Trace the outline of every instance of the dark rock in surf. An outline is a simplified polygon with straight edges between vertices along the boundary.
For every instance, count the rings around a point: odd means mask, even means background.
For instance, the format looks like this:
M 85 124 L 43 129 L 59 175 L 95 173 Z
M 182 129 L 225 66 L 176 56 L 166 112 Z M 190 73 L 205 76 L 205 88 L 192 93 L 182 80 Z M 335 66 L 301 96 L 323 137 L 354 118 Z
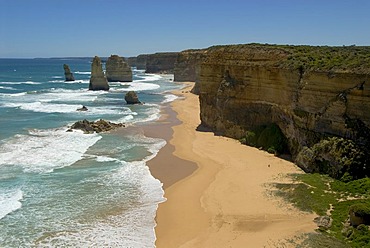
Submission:
M 125 127 L 126 126 L 122 123 L 115 123 L 111 122 L 101 119 L 97 121 L 93 122 L 87 121 L 89 120 L 83 119 L 85 120 L 75 122 L 75 123 L 66 131 L 69 132 L 73 129 L 77 129 L 81 130 L 86 134 L 88 134 L 96 132 L 96 133 L 107 132 L 121 127 Z
M 75 81 L 74 77 L 70 70 L 69 66 L 66 64 L 64 64 L 63 67 L 64 69 L 65 81 Z
M 130 91 L 128 92 L 127 92 L 125 96 L 125 100 L 127 104 L 141 104 L 135 91 Z

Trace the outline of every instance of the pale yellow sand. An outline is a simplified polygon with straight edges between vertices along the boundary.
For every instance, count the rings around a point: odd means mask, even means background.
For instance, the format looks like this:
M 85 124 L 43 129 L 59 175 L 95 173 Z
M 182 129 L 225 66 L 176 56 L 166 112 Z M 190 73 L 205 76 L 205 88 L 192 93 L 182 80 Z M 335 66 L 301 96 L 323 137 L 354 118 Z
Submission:
M 216 136 L 209 132 L 199 132 L 195 130 L 200 123 L 198 96 L 189 93 L 189 88 L 174 93 L 185 97 L 173 102 L 172 106 L 182 124 L 173 127 L 174 133 L 170 142 L 175 148 L 174 155 L 182 159 L 195 162 L 199 167 L 191 175 L 173 184 L 165 189 L 166 202 L 160 204 L 157 214 L 157 225 L 156 230 L 157 240 L 156 244 L 158 248 L 187 247 L 214 247 L 278 247 L 280 242 L 306 232 L 313 232 L 316 227 L 313 221 L 314 215 L 301 212 L 279 199 L 268 194 L 268 183 L 275 182 L 287 181 L 286 174 L 291 173 L 302 173 L 294 164 L 257 149 L 241 145 L 238 141 L 228 138 Z

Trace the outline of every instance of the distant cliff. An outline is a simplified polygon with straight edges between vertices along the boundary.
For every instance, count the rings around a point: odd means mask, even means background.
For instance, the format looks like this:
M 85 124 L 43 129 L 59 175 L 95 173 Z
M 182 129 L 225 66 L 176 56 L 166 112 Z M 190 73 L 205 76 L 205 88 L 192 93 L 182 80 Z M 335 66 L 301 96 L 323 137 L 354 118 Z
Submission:
M 282 46 L 250 44 L 246 45 L 222 46 L 211 47 L 202 53 L 199 69 L 199 84 L 201 116 L 202 125 L 210 127 L 215 131 L 227 136 L 239 139 L 251 139 L 248 135 L 258 133 L 261 128 L 276 125 L 286 140 L 287 146 L 294 159 L 300 158 L 297 162 L 307 171 L 321 170 L 320 166 L 325 166 L 333 162 L 328 158 L 321 156 L 319 162 L 312 158 L 313 151 L 306 152 L 314 146 L 319 147 L 320 142 L 331 137 L 341 137 L 352 142 L 357 146 L 365 149 L 365 155 L 369 155 L 366 149 L 370 144 L 370 47 L 334 47 Z M 186 64 L 181 58 L 190 57 L 191 52 L 182 52 L 176 65 L 180 66 Z M 308 168 L 307 155 L 312 163 L 317 163 L 318 168 Z M 368 165 L 363 165 L 366 170 L 365 174 L 370 174 Z M 180 76 L 175 68 L 176 78 Z M 302 149 L 307 153 L 299 155 Z M 187 79 L 194 78 L 192 73 Z M 339 156 L 347 156 L 338 152 Z M 189 61 L 192 66 L 197 64 Z M 338 144 L 337 150 L 341 149 Z
M 198 77 L 200 68 L 200 64 L 203 58 L 205 57 L 206 51 L 205 49 L 201 50 L 186 50 L 179 53 L 175 64 L 174 73 L 174 81 L 182 82 L 189 81 L 193 82 L 198 81 Z
M 167 52 L 163 53 L 159 53 L 151 54 L 147 55 L 146 62 L 146 72 L 149 73 L 173 73 L 173 72 L 177 58 L 178 53 L 176 52 Z
M 149 55 L 145 54 L 141 54 L 143 55 L 139 55 L 136 57 L 131 57 L 127 58 L 127 62 L 131 67 L 135 67 L 139 70 L 145 70 L 146 68 L 146 64 L 147 56 Z

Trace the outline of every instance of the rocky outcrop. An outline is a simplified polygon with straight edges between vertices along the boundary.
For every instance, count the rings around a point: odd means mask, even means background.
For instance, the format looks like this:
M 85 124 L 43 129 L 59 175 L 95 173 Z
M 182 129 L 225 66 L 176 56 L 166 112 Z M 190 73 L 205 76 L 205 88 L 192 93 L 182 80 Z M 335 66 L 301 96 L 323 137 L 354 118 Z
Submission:
M 65 81 L 75 81 L 73 74 L 70 69 L 68 65 L 66 64 L 64 64 L 63 67 L 64 69 Z
M 141 104 L 135 91 L 130 91 L 125 94 L 125 100 L 127 104 Z
M 107 59 L 106 66 L 106 77 L 109 82 L 132 82 L 132 73 L 131 68 L 123 59 L 123 58 L 117 55 L 112 55 Z
M 127 58 L 127 63 L 128 63 L 130 67 L 136 67 L 136 69 L 141 70 L 145 70 L 146 68 L 146 62 L 148 55 L 146 54 L 141 54 L 143 55 L 139 55 L 136 57 L 131 57 Z
M 107 132 L 121 127 L 125 127 L 126 126 L 122 123 L 115 123 L 107 121 L 100 119 L 99 121 L 91 122 L 85 119 L 84 119 L 73 124 L 68 131 L 72 131 L 72 129 L 76 129 L 81 130 L 85 133 L 87 134 L 97 132 L 95 133 Z
M 164 53 L 159 53 L 151 54 L 147 55 L 146 62 L 146 72 L 149 73 L 173 73 L 174 69 L 175 63 L 176 62 L 178 53 L 176 52 L 166 52 Z
M 97 56 L 95 56 L 92 62 L 91 69 L 91 75 L 89 87 L 89 90 L 109 90 L 109 87 L 108 82 L 104 74 L 102 67 L 101 59 Z
M 83 111 L 88 111 L 87 107 L 83 105 L 81 108 L 76 109 L 76 111 L 80 111 L 85 112 Z
M 304 147 L 310 148 L 323 139 L 333 136 L 351 140 L 360 147 L 369 147 L 370 131 L 370 66 L 366 59 L 370 53 L 370 47 L 303 47 L 250 44 L 248 45 L 222 46 L 211 47 L 207 50 L 200 66 L 199 82 L 201 118 L 202 124 L 211 128 L 216 132 L 239 139 L 245 137 L 247 131 L 271 124 L 276 124 L 287 139 L 289 150 L 295 160 Z

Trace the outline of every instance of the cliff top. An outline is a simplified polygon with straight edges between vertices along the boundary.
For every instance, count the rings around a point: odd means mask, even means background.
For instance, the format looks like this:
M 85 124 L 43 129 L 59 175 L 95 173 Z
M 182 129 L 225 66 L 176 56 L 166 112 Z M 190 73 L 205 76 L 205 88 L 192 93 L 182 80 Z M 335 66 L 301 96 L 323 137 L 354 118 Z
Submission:
M 301 68 L 305 70 L 359 73 L 364 74 L 370 74 L 370 46 L 324 46 L 292 45 L 284 45 L 262 44 L 252 43 L 250 44 L 213 46 L 204 50 L 197 50 L 214 56 L 221 52 L 224 53 L 228 53 L 237 54 L 238 58 L 243 57 L 247 60 L 255 62 L 269 62 L 279 67 L 293 69 Z M 196 50 L 187 50 L 183 52 L 196 52 Z

